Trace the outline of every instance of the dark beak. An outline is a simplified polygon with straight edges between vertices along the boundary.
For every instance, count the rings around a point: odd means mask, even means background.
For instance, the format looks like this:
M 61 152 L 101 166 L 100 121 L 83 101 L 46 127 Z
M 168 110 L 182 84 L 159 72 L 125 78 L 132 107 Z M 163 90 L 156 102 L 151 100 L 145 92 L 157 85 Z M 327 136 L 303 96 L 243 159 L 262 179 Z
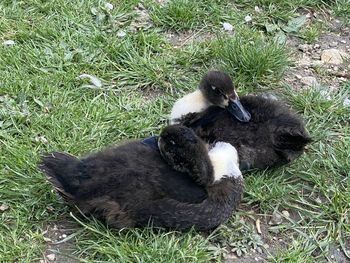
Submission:
M 159 140 L 162 138 L 158 136 L 152 136 L 150 137 L 149 137 L 143 140 L 142 141 L 143 144 L 147 145 L 156 150 L 158 150 L 158 140 Z
M 251 114 L 244 108 L 240 101 L 238 97 L 237 97 L 234 99 L 230 98 L 228 107 L 227 108 L 227 109 L 235 118 L 241 122 L 249 122 L 251 118 Z
M 239 162 L 239 168 L 242 172 L 244 171 L 251 170 L 252 168 L 252 166 L 250 162 L 245 160 L 243 160 Z

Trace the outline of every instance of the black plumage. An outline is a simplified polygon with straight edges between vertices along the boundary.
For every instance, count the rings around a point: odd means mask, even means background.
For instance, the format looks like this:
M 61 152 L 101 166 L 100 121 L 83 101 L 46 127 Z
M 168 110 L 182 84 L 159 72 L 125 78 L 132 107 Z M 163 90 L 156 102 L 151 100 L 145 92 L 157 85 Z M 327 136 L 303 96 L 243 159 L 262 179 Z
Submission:
M 237 149 L 239 156 L 241 170 L 257 168 L 263 169 L 288 163 L 294 160 L 298 157 L 303 154 L 305 147 L 311 140 L 301 117 L 294 113 L 288 108 L 280 102 L 260 96 L 249 95 L 240 97 L 240 101 L 244 108 L 250 113 L 251 117 L 250 122 L 241 122 L 231 115 L 228 110 L 217 106 L 211 106 L 202 112 L 198 113 L 190 113 L 183 117 L 179 122 L 183 125 L 192 128 L 200 138 L 209 142 L 222 141 L 230 143 Z
M 190 94 L 198 94 L 198 92 L 190 93 L 176 102 L 173 107 L 170 117 L 170 122 L 175 122 L 193 129 L 197 135 L 207 142 L 212 143 L 216 141 L 222 141 L 230 143 L 237 149 L 239 156 L 241 170 L 247 170 L 256 168 L 263 169 L 288 163 L 294 160 L 298 157 L 303 154 L 306 145 L 312 141 L 306 129 L 302 118 L 288 108 L 280 102 L 260 96 L 255 96 L 251 95 L 239 97 L 235 91 L 231 78 L 226 73 L 218 71 L 210 71 L 204 75 L 199 85 L 201 100 Z M 209 101 L 204 107 L 202 101 Z M 196 111 L 190 112 L 194 109 L 201 109 L 201 111 Z
M 88 156 L 80 159 L 64 153 L 52 153 L 43 157 L 40 167 L 45 173 L 50 181 L 69 204 L 77 206 L 84 213 L 105 221 L 109 226 L 117 228 L 146 226 L 151 219 L 154 226 L 183 230 L 194 227 L 200 230 L 209 230 L 226 221 L 239 204 L 243 187 L 243 177 L 226 177 L 214 182 L 213 167 L 210 161 L 206 145 L 188 128 L 175 124 L 164 129 L 159 138 L 159 150 L 154 148 L 154 139 L 143 141 L 132 141 Z

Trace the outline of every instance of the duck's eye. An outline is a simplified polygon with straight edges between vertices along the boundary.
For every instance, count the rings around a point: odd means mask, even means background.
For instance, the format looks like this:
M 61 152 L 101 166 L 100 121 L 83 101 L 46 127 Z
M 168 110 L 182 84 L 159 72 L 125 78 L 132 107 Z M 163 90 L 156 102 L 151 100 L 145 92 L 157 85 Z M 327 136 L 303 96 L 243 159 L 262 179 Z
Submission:
M 220 89 L 219 89 L 214 86 L 212 86 L 213 88 L 213 90 L 216 94 L 220 95 L 222 93 Z

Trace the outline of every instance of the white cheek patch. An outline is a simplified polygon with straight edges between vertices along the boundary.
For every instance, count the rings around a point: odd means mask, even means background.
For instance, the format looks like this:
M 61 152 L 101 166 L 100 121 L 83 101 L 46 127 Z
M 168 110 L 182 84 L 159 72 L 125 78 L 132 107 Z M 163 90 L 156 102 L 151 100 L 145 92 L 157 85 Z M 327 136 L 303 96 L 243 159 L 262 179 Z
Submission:
M 223 142 L 217 142 L 214 147 L 210 150 L 208 154 L 214 169 L 214 181 L 219 181 L 225 177 L 232 177 L 237 178 L 242 177 L 242 173 L 239 169 L 238 154 L 235 148 L 231 144 Z
M 194 92 L 186 95 L 182 98 L 180 100 L 176 101 L 172 109 L 170 116 L 170 124 L 176 124 L 178 119 L 185 115 L 189 113 L 199 112 L 203 111 L 210 106 L 210 104 L 205 98 L 200 90 L 197 90 Z

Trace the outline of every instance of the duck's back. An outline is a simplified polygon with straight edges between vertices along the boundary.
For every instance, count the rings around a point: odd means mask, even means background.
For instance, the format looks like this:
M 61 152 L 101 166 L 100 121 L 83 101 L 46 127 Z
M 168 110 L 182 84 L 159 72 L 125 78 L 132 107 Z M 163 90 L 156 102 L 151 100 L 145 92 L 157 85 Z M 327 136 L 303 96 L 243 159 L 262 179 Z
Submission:
M 87 183 L 98 185 L 105 188 L 98 191 L 99 194 L 109 192 L 121 198 L 129 198 L 129 195 L 133 195 L 140 191 L 148 190 L 147 194 L 149 198 L 157 198 L 174 193 L 173 197 L 179 199 L 187 197 L 175 194 L 180 190 L 184 191 L 190 189 L 195 190 L 200 189 L 194 181 L 186 174 L 174 170 L 165 162 L 158 151 L 139 141 L 125 144 L 88 157 L 82 160 L 86 165 L 91 174 L 92 181 Z M 125 189 L 125 193 L 114 193 L 115 188 L 120 188 Z M 198 195 L 194 195 L 195 199 Z
M 241 102 L 245 109 L 249 111 L 252 119 L 248 122 L 241 122 L 237 120 L 226 110 L 219 107 L 209 107 L 205 112 L 194 114 L 190 114 L 183 119 L 182 124 L 195 130 L 196 134 L 209 142 L 220 141 L 228 142 L 235 146 L 238 152 L 242 164 L 247 165 L 247 168 L 265 168 L 285 163 L 291 161 L 302 154 L 305 144 L 309 142 L 309 136 L 301 119 L 278 101 L 274 101 L 260 96 L 242 96 Z
M 198 203 L 207 197 L 206 190 L 198 185 L 186 174 L 175 171 L 163 160 L 158 150 L 144 144 L 140 141 L 133 141 L 94 154 L 82 159 L 78 159 L 72 156 L 60 153 L 54 153 L 43 158 L 43 169 L 49 177 L 49 179 L 69 202 L 77 206 L 85 213 L 92 214 L 97 217 L 108 221 L 108 217 L 114 217 L 109 223 L 118 222 L 122 226 L 132 226 L 132 211 L 136 211 L 148 201 L 157 200 L 167 197 L 181 202 Z

